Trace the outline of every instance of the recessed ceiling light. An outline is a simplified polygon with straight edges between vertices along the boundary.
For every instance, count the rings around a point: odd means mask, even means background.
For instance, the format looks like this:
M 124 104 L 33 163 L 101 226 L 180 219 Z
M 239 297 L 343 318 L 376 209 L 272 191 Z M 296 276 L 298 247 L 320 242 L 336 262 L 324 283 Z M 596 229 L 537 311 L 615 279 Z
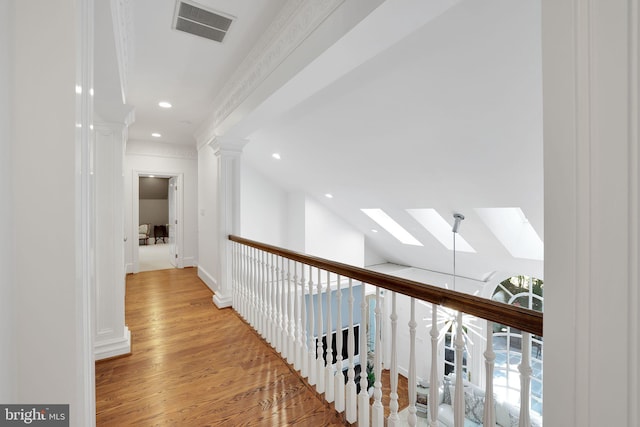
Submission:
M 162 101 L 157 104 L 162 108 L 163 108 L 167 109 L 172 107 L 172 104 L 166 101 Z
M 279 153 L 273 153 L 272 156 L 274 159 L 279 160 L 281 159 L 281 157 Z
M 330 199 L 333 198 L 333 195 L 329 193 L 327 193 L 326 192 L 325 197 Z
M 156 176 L 152 175 L 148 175 L 148 178 L 153 178 Z
M 77 86 L 76 84 L 75 89 L 76 94 L 82 94 L 82 86 L 78 85 Z
M 152 133 L 151 136 L 156 138 L 160 138 L 162 135 L 159 133 Z
M 453 245 L 452 226 L 434 209 L 407 209 L 407 212 L 412 216 L 424 227 L 443 245 L 449 250 L 453 250 Z M 474 253 L 476 252 L 460 234 L 456 232 L 456 251 Z
M 374 233 L 378 233 L 378 230 L 376 229 L 372 229 L 370 230 Z
M 422 246 L 424 245 L 420 242 L 405 229 L 381 209 L 360 209 L 364 213 L 377 223 L 402 243 L 405 244 L 417 246 Z

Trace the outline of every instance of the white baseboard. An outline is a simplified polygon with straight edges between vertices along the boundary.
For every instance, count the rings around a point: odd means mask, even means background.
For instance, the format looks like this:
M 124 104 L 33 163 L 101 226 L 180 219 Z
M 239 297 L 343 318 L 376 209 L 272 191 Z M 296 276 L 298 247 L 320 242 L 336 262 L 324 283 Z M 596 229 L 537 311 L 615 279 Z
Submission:
M 191 267 L 197 267 L 197 263 L 194 258 L 195 257 L 186 257 L 184 258 L 183 259 L 183 266 L 184 268 Z
M 218 287 L 216 279 L 200 266 L 198 266 L 198 277 L 210 288 L 212 292 L 216 292 L 216 291 Z
M 133 265 L 133 263 L 127 263 L 125 266 L 125 274 L 130 274 L 134 272 Z
M 94 354 L 95 360 L 99 360 L 131 353 L 131 333 L 127 326 L 124 326 L 123 336 L 118 338 L 106 340 L 101 342 L 97 340 L 94 346 Z

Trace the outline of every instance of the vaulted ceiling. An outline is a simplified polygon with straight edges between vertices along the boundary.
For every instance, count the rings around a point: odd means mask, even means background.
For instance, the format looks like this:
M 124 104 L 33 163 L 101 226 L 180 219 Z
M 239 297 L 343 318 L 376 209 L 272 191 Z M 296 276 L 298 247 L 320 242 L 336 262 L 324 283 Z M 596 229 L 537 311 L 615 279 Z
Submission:
M 460 274 L 483 280 L 496 271 L 542 275 L 542 260 L 521 251 L 512 253 L 492 230 L 490 223 L 505 221 L 505 216 L 488 219 L 486 208 L 520 208 L 521 222 L 543 237 L 542 117 L 540 3 L 532 0 L 442 0 L 436 1 L 394 0 L 363 2 L 322 1 L 333 5 L 325 21 L 291 53 L 252 92 L 214 132 L 249 140 L 243 155 L 246 162 L 288 191 L 304 191 L 365 234 L 368 244 L 390 261 L 436 271 L 450 272 L 452 254 L 406 210 L 433 208 L 451 225 L 454 211 L 467 216 L 459 231 L 476 252 L 458 254 Z M 243 2 L 224 0 L 199 0 L 202 5 L 235 17 L 226 40 L 221 44 L 170 29 L 176 4 L 174 0 L 130 0 L 131 17 L 129 42 L 131 62 L 127 77 L 126 102 L 135 108 L 136 121 L 130 128 L 129 139 L 152 140 L 151 132 L 159 132 L 161 142 L 196 145 L 198 136 L 204 135 L 229 81 L 236 78 L 253 46 L 264 42 L 265 32 L 282 11 L 302 1 L 266 0 Z M 418 239 L 423 246 L 401 244 L 360 210 L 366 208 L 381 208 Z M 518 245 L 524 232 L 515 225 L 511 236 L 501 237 Z M 175 107 L 164 111 L 156 103 L 169 99 Z M 277 151 L 280 161 L 271 157 Z

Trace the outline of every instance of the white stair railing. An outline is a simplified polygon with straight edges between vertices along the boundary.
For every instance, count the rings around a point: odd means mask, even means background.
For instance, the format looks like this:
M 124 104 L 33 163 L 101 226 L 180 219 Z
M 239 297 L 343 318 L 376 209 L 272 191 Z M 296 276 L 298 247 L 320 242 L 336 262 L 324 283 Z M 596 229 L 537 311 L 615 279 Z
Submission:
M 484 352 L 485 380 L 483 425 L 496 425 L 493 374 L 496 357 L 493 347 L 493 321 L 522 330 L 522 357 L 519 369 L 521 375 L 520 394 L 519 427 L 531 427 L 530 403 L 531 375 L 531 333 L 542 337 L 541 317 L 518 309 L 506 308 L 468 295 L 457 297 L 458 293 L 442 289 L 425 291 L 425 285 L 350 268 L 323 260 L 321 267 L 318 260 L 280 249 L 273 251 L 261 249 L 262 244 L 249 245 L 234 241 L 232 248 L 232 299 L 235 310 L 312 385 L 350 423 L 378 427 L 405 425 L 400 416 L 404 411 L 407 425 L 417 425 L 416 393 L 417 389 L 417 348 L 416 295 L 431 303 L 431 324 L 429 346 L 432 362 L 428 368 L 430 389 L 428 395 L 428 426 L 438 427 L 439 378 L 437 365 L 444 362 L 439 356 L 438 301 L 455 302 L 455 372 L 463 372 L 463 354 L 468 344 L 463 323 L 463 311 L 486 315 L 486 345 Z M 410 316 L 408 324 L 408 348 L 399 348 L 397 293 L 394 288 L 410 297 Z M 465 383 L 462 375 L 456 375 L 453 411 L 455 427 L 465 424 Z M 383 352 L 385 344 L 389 346 L 390 362 L 389 385 L 389 414 L 385 421 L 382 396 L 383 382 Z M 399 353 L 408 358 L 407 396 L 398 396 Z M 343 295 L 345 288 L 342 280 L 347 282 L 348 295 L 346 310 L 348 317 L 346 347 L 348 356 L 346 368 L 343 359 Z M 372 351 L 374 384 L 373 399 L 368 394 L 368 373 L 367 364 L 369 351 Z M 375 293 L 374 321 L 369 324 L 370 310 L 367 298 L 374 298 Z M 385 321 L 389 322 L 390 339 L 387 343 L 381 339 Z M 355 312 L 354 279 L 358 282 L 359 310 Z M 358 363 L 360 371 L 360 393 L 356 392 L 355 371 Z M 356 324 L 359 328 L 358 346 L 354 345 Z M 392 290 L 390 298 L 383 298 L 384 289 Z M 387 308 L 392 312 L 386 321 L 382 314 Z M 398 407 L 400 400 L 407 402 L 405 411 Z M 478 304 L 486 304 L 489 308 L 476 309 Z M 331 273 L 335 274 L 335 291 Z M 471 298 L 474 303 L 464 306 Z

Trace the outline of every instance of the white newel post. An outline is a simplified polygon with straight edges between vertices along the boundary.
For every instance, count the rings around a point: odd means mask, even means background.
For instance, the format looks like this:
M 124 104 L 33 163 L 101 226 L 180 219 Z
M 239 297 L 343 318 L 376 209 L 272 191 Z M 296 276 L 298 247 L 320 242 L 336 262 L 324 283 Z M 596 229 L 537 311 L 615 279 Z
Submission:
M 218 276 L 213 301 L 218 308 L 224 308 L 232 306 L 232 293 L 231 260 L 232 253 L 231 242 L 227 239 L 230 234 L 240 235 L 240 196 L 241 156 L 243 148 L 248 140 L 222 137 L 216 137 L 211 145 L 216 157 L 217 165 L 218 190 L 217 201 L 219 247 Z
M 124 257 L 124 191 L 123 160 L 128 120 L 125 123 L 103 123 L 96 121 L 94 125 L 95 147 L 95 159 L 93 177 L 95 184 L 95 281 L 96 285 L 95 300 L 95 309 L 94 354 L 96 360 L 131 353 L 131 334 L 125 323 L 125 280 Z

